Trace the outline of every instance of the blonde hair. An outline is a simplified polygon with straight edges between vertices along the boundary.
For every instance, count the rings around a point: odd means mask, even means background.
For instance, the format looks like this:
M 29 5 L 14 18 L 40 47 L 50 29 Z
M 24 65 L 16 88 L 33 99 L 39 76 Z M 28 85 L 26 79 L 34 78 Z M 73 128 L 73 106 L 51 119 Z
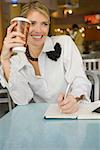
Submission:
M 50 18 L 49 9 L 42 3 L 38 1 L 33 1 L 35 2 L 30 2 L 23 5 L 22 8 L 20 16 L 27 17 L 27 16 L 31 10 L 32 11 L 35 10 L 39 12 L 48 18 L 49 23 L 50 22 Z

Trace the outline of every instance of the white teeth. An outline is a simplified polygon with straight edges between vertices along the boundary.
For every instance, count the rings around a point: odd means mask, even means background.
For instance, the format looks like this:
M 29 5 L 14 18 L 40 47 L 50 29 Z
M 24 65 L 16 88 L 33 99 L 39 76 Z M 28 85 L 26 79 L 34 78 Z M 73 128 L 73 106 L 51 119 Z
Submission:
M 42 38 L 42 36 L 31 36 L 34 38 L 38 39 Z

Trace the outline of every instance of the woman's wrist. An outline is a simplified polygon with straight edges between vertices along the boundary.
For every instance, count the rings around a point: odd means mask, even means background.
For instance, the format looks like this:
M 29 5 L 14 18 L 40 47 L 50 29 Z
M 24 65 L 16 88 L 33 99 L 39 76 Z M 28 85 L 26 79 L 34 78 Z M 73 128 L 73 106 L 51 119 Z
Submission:
M 78 102 L 85 99 L 85 95 L 76 96 L 71 94 L 68 94 L 68 96 L 73 96 L 74 100 L 75 98 L 77 102 Z
M 10 62 L 10 59 L 5 57 L 1 55 L 1 64 L 4 64 Z
M 86 96 L 82 95 L 78 97 L 75 97 L 75 98 L 77 101 L 78 102 L 84 99 L 84 97 Z

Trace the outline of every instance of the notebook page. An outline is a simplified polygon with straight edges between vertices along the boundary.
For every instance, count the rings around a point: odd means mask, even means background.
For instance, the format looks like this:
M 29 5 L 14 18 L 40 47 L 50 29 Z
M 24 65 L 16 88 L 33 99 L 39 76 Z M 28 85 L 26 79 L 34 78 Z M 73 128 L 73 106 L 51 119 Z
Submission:
M 100 113 L 91 112 L 93 111 L 93 110 L 99 107 L 100 107 L 100 101 L 96 101 L 94 102 L 81 105 L 83 104 L 80 104 L 80 108 L 78 112 L 78 119 L 100 119 Z
M 47 119 L 51 118 L 54 119 L 52 118 L 58 119 L 56 118 L 61 119 L 65 119 L 63 118 L 70 119 L 77 119 L 77 114 L 73 113 L 75 114 L 67 114 L 61 113 L 59 108 L 58 105 L 59 104 L 50 104 L 47 110 L 44 115 L 44 118 Z
M 47 110 L 44 115 L 44 118 L 47 119 L 51 119 L 49 118 L 55 119 L 53 118 L 58 119 L 100 119 L 100 112 L 99 114 L 97 113 L 92 113 L 92 111 L 100 106 L 100 101 L 95 101 L 97 102 L 87 103 L 81 103 L 79 107 L 79 110 L 75 113 L 71 114 L 67 114 L 61 113 L 59 109 L 58 104 L 50 104 Z

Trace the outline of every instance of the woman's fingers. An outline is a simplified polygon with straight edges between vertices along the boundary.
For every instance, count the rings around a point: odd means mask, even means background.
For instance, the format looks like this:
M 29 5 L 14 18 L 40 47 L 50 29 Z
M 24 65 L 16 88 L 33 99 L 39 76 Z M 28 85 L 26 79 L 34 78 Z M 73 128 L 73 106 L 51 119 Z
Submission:
M 21 34 L 19 33 L 14 33 L 16 32 L 12 33 L 11 35 L 5 37 L 4 42 L 4 47 L 5 45 L 6 49 L 10 49 L 14 47 L 15 46 L 24 45 L 25 43 L 25 42 L 21 37 L 25 37 Z M 20 35 L 20 37 L 19 36 L 16 35 Z
M 20 32 L 18 32 L 12 31 L 10 35 L 9 34 L 9 38 L 12 38 L 19 37 L 23 39 L 25 39 L 25 35 Z
M 10 25 L 7 30 L 7 34 L 4 40 L 4 44 L 5 44 L 7 48 L 7 44 L 10 45 L 8 44 L 15 42 L 13 43 L 18 43 L 25 44 L 25 35 L 18 31 L 16 32 L 17 31 L 13 31 L 14 26 L 15 28 L 16 23 L 14 23 Z M 12 48 L 11 46 L 10 48 Z
M 64 98 L 64 93 L 60 93 L 57 100 L 58 102 L 59 107 L 60 106 Z
M 71 113 L 75 112 L 78 108 L 78 105 L 76 99 L 75 100 L 74 96 L 71 95 L 69 96 L 65 99 L 61 101 L 59 105 L 60 109 L 63 113 Z
M 11 33 L 12 32 L 14 28 L 17 23 L 14 23 L 10 25 L 7 29 L 7 34 Z
M 9 42 L 9 44 L 14 43 L 18 43 L 18 45 L 21 44 L 21 45 L 25 44 L 25 40 L 24 42 L 21 38 L 12 38 Z
M 68 108 L 70 109 L 61 109 L 62 111 L 62 113 L 71 114 L 76 112 L 77 110 L 78 112 L 79 107 L 77 103 L 76 105 L 73 105 L 75 106 Z
M 73 100 L 73 96 L 69 96 L 71 95 L 67 96 L 65 99 L 64 98 L 62 102 L 61 100 L 60 106 L 64 106 L 66 103 L 66 105 L 70 105 L 70 103 L 75 102 Z

